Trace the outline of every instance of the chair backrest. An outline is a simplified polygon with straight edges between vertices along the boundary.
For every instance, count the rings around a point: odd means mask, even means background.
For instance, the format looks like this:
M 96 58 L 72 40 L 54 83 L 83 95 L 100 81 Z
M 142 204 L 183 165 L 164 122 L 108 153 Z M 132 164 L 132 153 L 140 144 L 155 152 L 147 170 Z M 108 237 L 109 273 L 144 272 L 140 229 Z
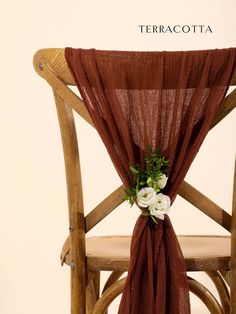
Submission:
M 76 112 L 92 126 L 94 127 L 92 120 L 82 101 L 67 85 L 76 85 L 67 66 L 64 56 L 64 49 L 54 49 L 43 49 L 38 51 L 34 57 L 34 65 L 36 72 L 46 80 L 52 87 L 55 99 L 61 131 L 66 172 L 69 210 L 70 250 L 70 255 L 72 263 L 72 270 L 77 264 L 79 269 L 85 269 L 85 234 L 112 211 L 123 202 L 123 186 L 121 186 L 112 193 L 92 210 L 86 217 L 84 215 L 82 185 L 78 145 L 73 113 L 73 109 Z M 236 248 L 236 219 L 232 222 L 231 215 L 200 192 L 185 181 L 181 185 L 178 194 L 192 204 L 227 230 L 232 233 L 232 245 Z M 212 128 L 217 124 L 236 107 L 236 89 L 234 89 L 224 100 L 215 118 Z M 86 279 L 84 273 L 78 270 L 78 275 L 85 286 Z M 74 289 L 75 293 L 80 293 L 82 299 L 84 296 L 81 286 Z M 235 199 L 236 189 L 234 185 L 234 197 L 233 216 L 236 216 Z M 236 85 L 236 68 L 235 70 L 230 85 Z M 234 263 L 236 263 L 236 258 L 234 257 Z M 74 282 L 75 286 L 78 283 Z
M 67 85 L 76 85 L 67 66 L 64 56 L 64 49 L 51 48 L 39 50 L 34 57 L 34 65 L 35 69 L 39 75 L 46 79 L 53 89 L 54 94 L 57 105 L 59 118 L 62 134 L 62 139 L 65 143 L 66 138 L 65 121 L 71 119 L 73 120 L 72 109 L 76 112 L 92 126 L 94 127 L 92 120 L 82 101 Z M 231 231 L 231 218 L 229 214 L 189 184 L 184 181 L 179 190 L 178 194 L 184 198 L 211 218 L 227 230 Z M 119 205 L 122 203 L 123 191 L 123 186 L 121 186 L 90 212 L 85 218 L 85 231 L 87 232 Z M 224 100 L 213 123 L 212 128 L 217 124 L 236 107 L 236 89 L 234 89 Z M 76 175 L 73 171 L 70 174 L 69 159 L 73 158 L 68 154 L 78 150 L 74 145 L 77 144 L 75 129 L 68 129 L 70 141 L 64 144 L 65 161 L 68 174 L 70 181 L 72 175 Z M 230 85 L 236 85 L 236 71 L 235 69 Z M 67 146 L 71 145 L 70 150 Z M 71 192 L 69 188 L 69 197 Z

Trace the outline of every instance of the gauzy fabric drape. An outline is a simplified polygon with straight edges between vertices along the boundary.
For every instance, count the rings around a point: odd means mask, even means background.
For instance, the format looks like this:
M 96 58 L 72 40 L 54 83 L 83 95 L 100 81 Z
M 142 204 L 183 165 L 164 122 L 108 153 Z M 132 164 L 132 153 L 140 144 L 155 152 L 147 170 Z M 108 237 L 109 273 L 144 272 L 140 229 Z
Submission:
M 228 88 L 231 77 L 236 64 L 236 48 L 189 51 L 138 51 L 113 51 L 90 49 L 76 49 L 67 47 L 64 52 L 67 63 L 85 104 L 104 143 L 118 173 L 125 186 L 129 188 L 132 184 L 129 167 L 130 163 L 145 166 L 144 159 L 149 145 L 153 150 L 159 147 L 161 154 L 170 160 L 170 166 L 168 172 L 168 182 L 162 193 L 169 195 L 173 204 L 179 187 L 185 176 L 209 129 Z M 148 217 L 139 216 L 132 235 L 130 264 L 126 283 L 119 309 L 119 314 L 183 314 L 190 313 L 189 292 L 184 259 L 176 236 L 168 216 L 165 214 L 165 219 L 156 225 L 151 224 Z

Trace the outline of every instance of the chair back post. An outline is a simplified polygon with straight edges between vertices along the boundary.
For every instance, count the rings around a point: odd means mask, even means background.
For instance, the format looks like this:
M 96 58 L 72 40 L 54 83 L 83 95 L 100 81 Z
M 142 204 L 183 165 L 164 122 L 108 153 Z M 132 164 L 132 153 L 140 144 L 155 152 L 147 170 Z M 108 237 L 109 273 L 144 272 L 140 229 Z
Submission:
M 85 314 L 85 306 L 86 302 L 85 298 L 86 280 L 86 269 L 85 246 L 85 223 L 83 203 L 83 197 L 81 173 L 79 154 L 76 131 L 72 108 L 64 102 L 58 94 L 54 90 L 54 95 L 56 104 L 62 139 L 66 174 L 67 188 L 69 212 L 69 226 L 71 246 L 70 255 L 71 265 L 71 314 Z
M 64 59 L 64 49 L 42 49 L 35 53 L 33 62 L 36 72 L 46 80 L 51 86 L 53 90 L 57 111 L 61 134 L 65 164 L 69 213 L 70 248 L 71 283 L 71 314 L 86 314 L 86 276 L 87 272 L 86 265 L 85 240 L 85 223 L 82 184 L 80 162 L 76 131 L 72 107 L 63 97 L 65 84 L 63 80 L 58 78 L 60 72 L 67 75 L 70 82 L 71 77 Z M 52 65 L 56 65 L 58 71 L 54 71 Z M 87 118 L 86 112 L 81 112 Z M 81 108 L 80 103 L 77 107 Z
M 231 263 L 230 280 L 230 284 L 231 296 L 230 294 L 231 300 L 231 314 L 236 314 L 236 158 L 235 156 L 234 175 L 233 193 L 232 212 L 232 226 L 231 231 L 232 229 L 231 238 Z

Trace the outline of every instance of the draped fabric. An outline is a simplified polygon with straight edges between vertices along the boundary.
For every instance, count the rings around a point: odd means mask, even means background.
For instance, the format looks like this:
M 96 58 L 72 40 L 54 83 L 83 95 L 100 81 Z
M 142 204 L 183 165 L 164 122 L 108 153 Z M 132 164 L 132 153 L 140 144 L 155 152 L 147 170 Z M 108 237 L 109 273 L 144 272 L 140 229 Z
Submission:
M 168 174 L 168 182 L 162 193 L 169 195 L 173 204 L 179 188 L 210 127 L 222 101 L 226 94 L 233 71 L 236 65 L 236 48 L 189 51 L 113 51 L 90 49 L 77 49 L 66 47 L 65 52 L 66 61 L 82 97 L 86 107 L 92 118 L 96 128 L 104 143 L 118 173 L 125 186 L 130 187 L 132 183 L 129 164 L 138 164 L 145 168 L 145 157 L 148 145 L 154 150 L 159 147 L 161 154 L 170 160 Z M 139 216 L 132 235 L 130 264 L 128 275 L 119 310 L 119 314 L 185 314 L 190 313 L 189 292 L 184 259 L 176 236 L 169 218 L 166 214 L 165 219 L 156 225 L 151 224 L 148 217 Z

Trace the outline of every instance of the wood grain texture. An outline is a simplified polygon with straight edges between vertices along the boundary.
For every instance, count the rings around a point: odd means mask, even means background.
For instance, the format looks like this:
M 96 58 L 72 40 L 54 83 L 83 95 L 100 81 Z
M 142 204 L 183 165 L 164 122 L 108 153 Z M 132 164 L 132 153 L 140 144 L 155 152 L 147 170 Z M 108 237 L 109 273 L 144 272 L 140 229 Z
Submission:
M 230 270 L 230 244 L 231 238 L 229 237 L 213 236 L 177 236 L 184 255 L 187 271 L 200 271 L 223 270 Z M 97 237 L 87 238 L 86 243 L 86 252 L 88 268 L 95 270 L 103 270 L 121 272 L 127 271 L 128 269 L 130 257 L 130 246 L 131 236 L 106 236 L 104 237 Z M 66 263 L 70 263 L 70 255 L 68 251 L 66 259 Z
M 188 277 L 190 291 L 193 293 L 202 300 L 202 302 L 206 305 L 208 309 L 211 314 L 224 314 L 222 309 L 219 303 L 212 293 L 203 285 L 201 283 L 194 279 L 190 277 Z
M 124 186 L 122 185 L 118 188 L 107 197 L 90 212 L 86 217 L 86 233 L 90 230 L 103 219 L 111 212 L 115 209 L 122 203 L 124 202 Z
M 231 267 L 230 278 L 231 298 L 231 314 L 236 314 L 236 159 L 235 157 L 234 174 L 233 192 L 232 211 L 232 225 L 231 244 Z
M 122 293 L 125 284 L 126 278 L 123 278 L 119 280 L 114 282 L 102 295 L 100 299 L 96 303 L 92 312 L 92 314 L 100 314 L 104 313 L 107 309 L 108 307 L 117 296 Z
M 70 252 L 71 274 L 71 296 L 72 300 L 71 305 L 71 314 L 85 314 L 86 309 L 85 306 L 86 269 L 85 256 L 85 225 L 83 203 L 83 197 L 81 176 L 80 163 L 76 132 L 73 114 L 71 107 L 67 105 L 59 95 L 54 90 L 54 95 L 56 104 L 62 139 L 65 164 L 66 174 L 67 190 L 69 213 L 70 239 Z
M 186 182 L 184 181 L 181 185 L 178 191 L 178 194 L 205 214 L 216 222 L 223 227 L 228 231 L 231 231 L 231 216 L 225 211 L 220 207 L 195 188 Z
M 219 271 L 214 271 L 210 272 L 207 272 L 207 275 L 210 277 L 214 284 L 216 288 L 220 298 L 222 310 L 224 314 L 226 314 L 230 313 L 230 297 L 229 293 L 228 288 L 225 281 Z
M 120 278 L 123 274 L 125 272 L 117 271 L 113 271 L 108 278 L 105 284 L 103 289 L 103 293 L 115 282 L 120 279 Z
M 228 286 L 229 288 L 230 286 L 230 268 L 227 272 L 227 270 L 223 270 L 219 271 L 224 279 L 226 283 Z

